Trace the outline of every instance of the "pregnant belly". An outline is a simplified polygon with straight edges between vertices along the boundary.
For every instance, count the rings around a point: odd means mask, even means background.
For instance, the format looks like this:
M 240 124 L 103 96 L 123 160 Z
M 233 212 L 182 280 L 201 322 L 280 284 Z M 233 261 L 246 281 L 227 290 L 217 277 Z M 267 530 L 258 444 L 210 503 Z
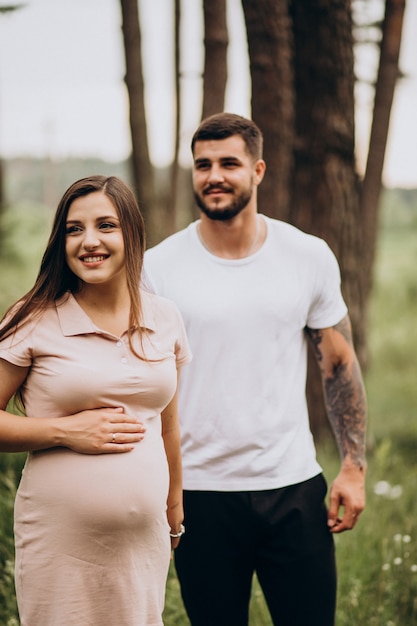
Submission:
M 115 532 L 145 526 L 165 512 L 168 484 L 168 469 L 161 436 L 148 433 L 145 439 L 136 445 L 132 452 L 117 454 L 89 455 L 78 454 L 66 449 L 55 449 L 31 454 L 24 469 L 16 500 L 15 519 L 18 524 L 37 523 L 43 525 L 73 529 L 75 533 L 93 528 L 102 532 Z

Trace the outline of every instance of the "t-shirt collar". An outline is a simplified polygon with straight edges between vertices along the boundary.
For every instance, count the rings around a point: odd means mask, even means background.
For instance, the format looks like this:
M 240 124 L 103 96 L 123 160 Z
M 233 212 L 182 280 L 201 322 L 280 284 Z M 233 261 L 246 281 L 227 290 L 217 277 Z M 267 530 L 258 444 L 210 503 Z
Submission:
M 57 313 L 61 327 L 64 336 L 70 336 L 95 333 L 100 330 L 92 321 L 76 300 L 72 293 L 66 293 L 56 304 Z M 156 326 L 150 297 L 147 293 L 141 290 L 141 327 L 151 331 L 156 331 Z

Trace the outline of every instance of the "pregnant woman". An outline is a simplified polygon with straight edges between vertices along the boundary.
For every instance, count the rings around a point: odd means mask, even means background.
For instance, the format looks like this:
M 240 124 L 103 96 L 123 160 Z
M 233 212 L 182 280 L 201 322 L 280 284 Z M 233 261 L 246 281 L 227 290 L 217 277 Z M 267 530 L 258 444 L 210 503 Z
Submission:
M 16 589 L 21 626 L 160 626 L 171 549 L 177 547 L 183 528 L 181 465 L 177 408 L 178 369 L 191 358 L 181 318 L 174 304 L 139 288 L 145 242 L 143 220 L 132 191 L 117 177 L 92 176 L 73 183 L 61 199 L 34 288 L 8 310 L 0 326 L 0 450 L 7 452 L 29 451 L 15 501 Z M 15 415 L 6 410 L 13 396 L 24 414 Z

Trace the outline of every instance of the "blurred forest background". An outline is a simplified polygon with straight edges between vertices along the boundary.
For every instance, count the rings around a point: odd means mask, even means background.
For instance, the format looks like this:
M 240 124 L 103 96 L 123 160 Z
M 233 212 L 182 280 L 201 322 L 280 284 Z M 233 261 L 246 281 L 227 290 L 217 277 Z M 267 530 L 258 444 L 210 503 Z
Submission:
M 382 176 L 393 100 L 398 81 L 404 80 L 399 63 L 406 0 L 312 0 L 307 3 L 287 0 L 241 0 L 246 31 L 251 83 L 251 115 L 264 132 L 268 174 L 260 190 L 260 211 L 325 238 L 335 252 L 341 267 L 344 292 L 352 316 L 357 351 L 364 369 L 370 408 L 368 506 L 355 532 L 337 538 L 340 579 L 337 626 L 357 624 L 399 626 L 417 623 L 417 521 L 415 501 L 417 432 L 416 331 L 417 295 L 417 189 L 384 188 Z M 17 156 L 1 160 L 0 185 L 0 314 L 32 285 L 49 231 L 54 210 L 64 190 L 76 179 L 94 173 L 119 175 L 133 186 L 144 214 L 150 246 L 195 218 L 189 169 L 180 159 L 182 113 L 185 105 L 181 84 L 181 23 L 186 19 L 183 2 L 172 0 L 173 29 L 175 144 L 172 163 L 162 168 L 152 163 L 149 151 L 141 25 L 141 1 L 119 0 L 121 39 L 126 69 L 125 78 L 132 152 L 129 159 L 113 162 L 96 158 Z M 204 61 L 200 118 L 224 109 L 228 72 L 228 25 L 226 0 L 202 0 L 204 35 Z M 18 625 L 14 595 L 12 520 L 13 500 L 23 456 L 0 454 L 0 624 Z M 330 481 L 335 476 L 338 459 L 325 417 L 317 372 L 311 363 L 307 397 L 314 416 L 312 428 L 318 444 L 320 460 Z M 355 132 L 355 89 L 363 81 L 373 93 L 373 115 L 364 167 L 359 171 Z M 165 625 L 187 625 L 175 574 L 171 570 L 168 586 Z M 359 48 L 372 48 L 378 59 L 373 76 L 361 78 L 354 58 Z M 255 579 L 251 612 L 253 626 L 271 624 Z M 10 13 L 26 10 L 2 3 L 0 12 Z

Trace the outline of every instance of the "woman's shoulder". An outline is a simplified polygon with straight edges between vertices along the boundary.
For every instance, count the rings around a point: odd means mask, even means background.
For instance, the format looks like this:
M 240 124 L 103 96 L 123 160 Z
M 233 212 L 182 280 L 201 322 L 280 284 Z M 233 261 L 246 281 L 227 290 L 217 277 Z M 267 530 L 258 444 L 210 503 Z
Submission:
M 14 332 L 24 327 L 36 325 L 45 312 L 46 308 L 32 307 L 27 310 L 27 300 L 21 299 L 12 305 L 6 312 L 3 318 L 0 322 L 0 329 L 4 329 L 7 325 Z M 51 309 L 48 304 L 48 309 Z

